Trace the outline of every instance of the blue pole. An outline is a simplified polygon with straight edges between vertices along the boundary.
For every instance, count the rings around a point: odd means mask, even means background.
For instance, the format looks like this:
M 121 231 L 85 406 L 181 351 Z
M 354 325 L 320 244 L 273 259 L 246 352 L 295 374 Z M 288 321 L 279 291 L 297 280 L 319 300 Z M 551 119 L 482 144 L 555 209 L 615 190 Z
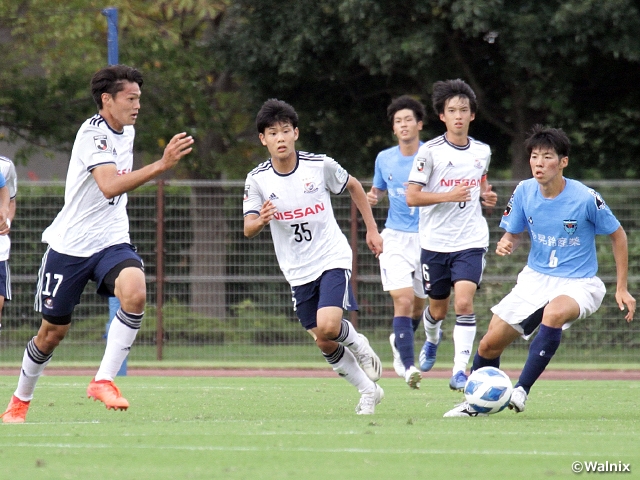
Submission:
M 108 337 L 108 334 L 111 323 L 117 312 L 120 307 L 120 303 L 117 297 L 109 297 L 109 320 L 106 324 L 105 339 Z M 127 376 L 127 358 L 125 358 L 116 376 Z
M 102 14 L 106 16 L 108 29 L 107 32 L 107 41 L 108 63 L 110 65 L 118 65 L 118 51 L 119 47 L 118 40 L 118 10 L 114 7 L 109 7 L 102 10 Z M 107 338 L 111 323 L 117 312 L 120 307 L 120 301 L 115 297 L 109 297 L 109 319 L 106 325 L 105 338 Z M 119 376 L 127 376 L 127 359 L 126 357 L 117 374 Z
M 102 14 L 107 17 L 107 24 L 108 28 L 107 33 L 107 40 L 108 62 L 109 65 L 118 65 L 118 10 L 114 7 L 109 7 L 102 10 Z

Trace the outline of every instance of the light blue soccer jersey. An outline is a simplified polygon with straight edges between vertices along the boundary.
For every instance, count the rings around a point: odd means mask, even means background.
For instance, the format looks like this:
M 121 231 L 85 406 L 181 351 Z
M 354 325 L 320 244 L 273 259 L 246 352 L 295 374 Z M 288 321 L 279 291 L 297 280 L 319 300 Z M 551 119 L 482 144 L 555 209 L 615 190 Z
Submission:
M 415 155 L 403 156 L 398 145 L 380 152 L 376 158 L 373 185 L 376 189 L 388 191 L 389 207 L 385 227 L 391 229 L 407 232 L 418 232 L 419 224 L 419 207 L 409 207 L 406 202 L 406 190 L 410 171 L 412 167 Z
M 526 228 L 530 234 L 531 244 L 528 260 L 528 266 L 538 272 L 552 276 L 574 278 L 588 278 L 596 275 L 598 267 L 595 240 L 595 235 L 609 235 L 617 230 L 621 225 L 599 194 L 576 180 L 566 179 L 565 189 L 556 197 L 552 199 L 543 198 L 536 179 L 528 179 L 520 183 L 514 191 L 501 220 L 500 227 L 513 234 L 522 233 Z

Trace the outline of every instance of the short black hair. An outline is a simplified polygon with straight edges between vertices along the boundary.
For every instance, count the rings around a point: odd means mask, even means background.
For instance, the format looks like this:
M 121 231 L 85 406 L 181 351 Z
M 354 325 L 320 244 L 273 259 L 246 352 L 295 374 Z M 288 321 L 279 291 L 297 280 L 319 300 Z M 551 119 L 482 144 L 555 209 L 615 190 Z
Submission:
M 570 141 L 567 135 L 562 129 L 548 127 L 538 124 L 531 129 L 529 136 L 525 141 L 524 145 L 529 155 L 535 149 L 553 149 L 560 158 L 567 157 L 569 156 L 570 148 Z
M 273 98 L 268 100 L 263 104 L 256 117 L 256 125 L 259 133 L 263 133 L 266 129 L 279 123 L 287 123 L 291 124 L 293 128 L 297 128 L 298 122 L 298 116 L 294 108 L 284 101 Z
M 129 82 L 136 83 L 141 87 L 143 83 L 143 78 L 141 73 L 135 68 L 124 65 L 112 65 L 101 69 L 93 75 L 90 83 L 92 96 L 99 110 L 103 107 L 101 94 L 108 93 L 114 96 L 124 88 L 124 82 Z
M 468 99 L 470 109 L 472 114 L 475 114 L 477 110 L 477 102 L 475 93 L 471 87 L 461 79 L 434 82 L 433 86 L 432 103 L 434 110 L 437 115 L 444 113 L 445 106 L 447 101 L 457 96 Z
M 424 105 L 420 102 L 408 95 L 402 95 L 402 96 L 395 98 L 387 108 L 387 117 L 390 123 L 393 124 L 395 114 L 399 111 L 405 109 L 412 110 L 417 121 L 422 122 L 426 115 Z

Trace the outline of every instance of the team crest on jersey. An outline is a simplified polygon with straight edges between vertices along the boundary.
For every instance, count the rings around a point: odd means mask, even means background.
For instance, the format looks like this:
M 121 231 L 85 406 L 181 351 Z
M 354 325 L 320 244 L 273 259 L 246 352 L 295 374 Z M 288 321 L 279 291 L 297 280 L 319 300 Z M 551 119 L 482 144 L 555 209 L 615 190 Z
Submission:
M 480 159 L 475 159 L 474 163 L 474 167 L 478 169 L 482 169 L 483 167 L 482 163 Z
M 564 220 L 563 222 L 564 230 L 570 235 L 574 234 L 577 228 L 577 220 Z
M 589 193 L 594 197 L 597 209 L 602 210 L 606 208 L 606 205 L 603 199 L 600 194 L 592 189 L 589 189 Z
M 47 297 L 44 301 L 44 305 L 45 307 L 50 309 L 53 308 L 53 300 L 51 297 Z
M 303 179 L 303 183 L 304 191 L 305 194 L 309 194 L 314 193 L 318 191 L 318 187 L 314 179 Z
M 244 193 L 243 197 L 243 201 L 247 201 L 249 197 L 249 195 L 250 185 L 245 185 Z
M 100 135 L 98 136 L 94 136 L 94 143 L 97 149 L 101 151 L 107 151 L 108 149 L 107 136 L 105 135 Z

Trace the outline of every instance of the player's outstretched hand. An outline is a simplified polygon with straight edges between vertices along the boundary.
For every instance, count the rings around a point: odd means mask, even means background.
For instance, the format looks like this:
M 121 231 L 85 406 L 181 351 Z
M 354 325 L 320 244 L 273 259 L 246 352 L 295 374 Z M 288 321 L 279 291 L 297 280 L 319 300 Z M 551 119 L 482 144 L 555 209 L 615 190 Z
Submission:
M 276 206 L 270 200 L 266 200 L 263 204 L 261 208 L 259 217 L 263 225 L 266 226 L 273 218 L 277 210 Z
M 622 291 L 616 291 L 615 297 L 619 307 L 621 311 L 624 311 L 625 305 L 628 309 L 628 313 L 624 316 L 627 322 L 631 322 L 633 319 L 636 307 L 636 301 L 634 297 L 626 290 Z
M 481 194 L 482 202 L 481 202 L 483 206 L 488 207 L 494 207 L 497 203 L 497 197 L 498 199 L 497 193 L 492 190 L 492 186 L 488 184 L 488 187 L 486 191 Z
M 374 206 L 378 204 L 379 200 L 378 198 L 378 194 L 379 190 L 375 187 L 372 187 L 370 191 L 365 195 L 367 195 L 367 199 L 370 206 Z
M 165 164 L 166 170 L 176 165 L 179 160 L 192 151 L 192 147 L 194 140 L 192 136 L 187 136 L 186 132 L 182 132 L 175 135 L 166 146 L 161 161 Z
M 514 245 L 512 241 L 508 240 L 503 237 L 498 241 L 496 249 L 496 254 L 500 256 L 506 256 L 511 254 L 513 250 Z
M 367 231 L 366 237 L 366 241 L 369 248 L 377 259 L 383 251 L 383 240 L 381 236 L 377 230 L 371 232 Z

